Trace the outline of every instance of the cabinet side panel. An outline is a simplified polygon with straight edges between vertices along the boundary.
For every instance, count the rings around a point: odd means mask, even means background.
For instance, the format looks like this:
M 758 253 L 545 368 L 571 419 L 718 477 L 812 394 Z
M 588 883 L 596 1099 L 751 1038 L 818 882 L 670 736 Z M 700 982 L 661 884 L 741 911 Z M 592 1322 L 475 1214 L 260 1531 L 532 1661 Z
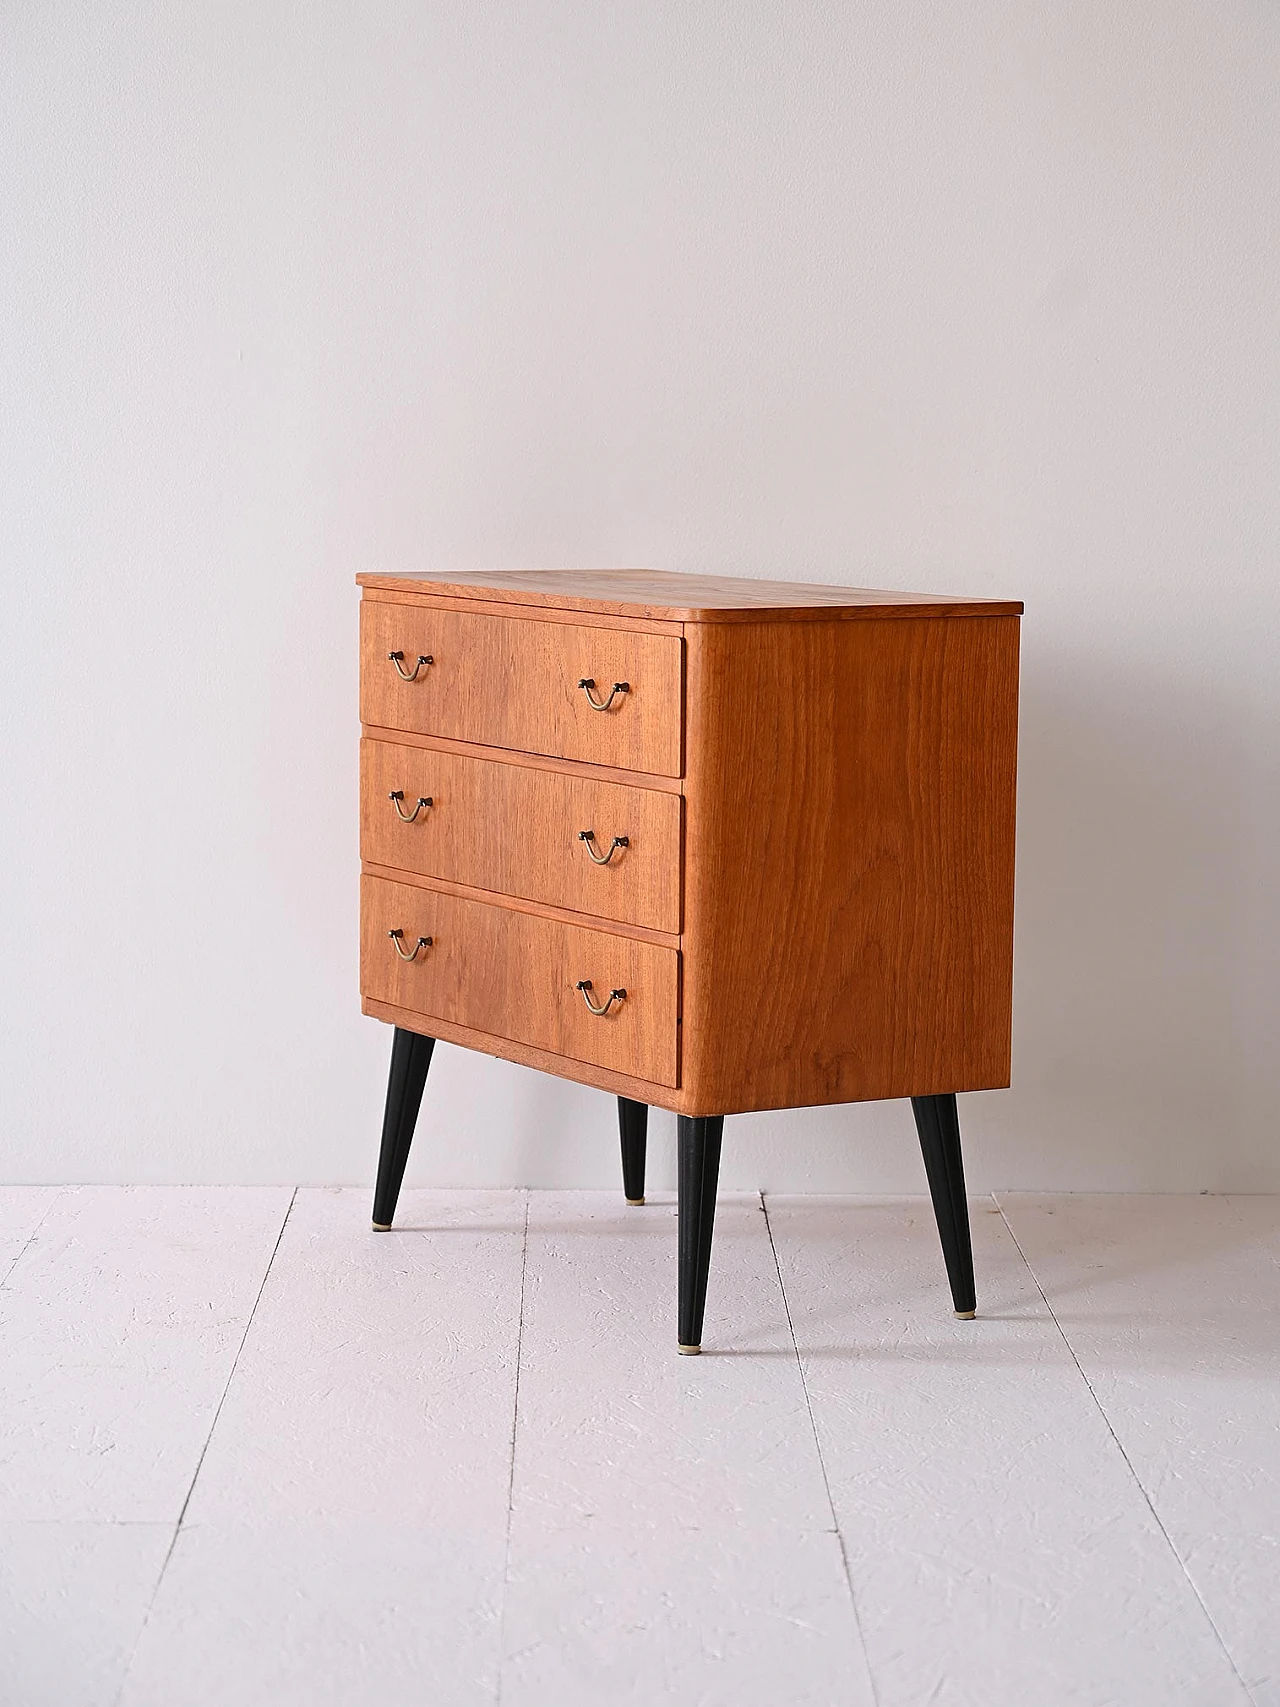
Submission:
M 942 617 L 879 623 L 689 626 L 683 1085 L 697 1112 L 716 1113 L 999 1087 L 1009 1083 L 1019 619 Z

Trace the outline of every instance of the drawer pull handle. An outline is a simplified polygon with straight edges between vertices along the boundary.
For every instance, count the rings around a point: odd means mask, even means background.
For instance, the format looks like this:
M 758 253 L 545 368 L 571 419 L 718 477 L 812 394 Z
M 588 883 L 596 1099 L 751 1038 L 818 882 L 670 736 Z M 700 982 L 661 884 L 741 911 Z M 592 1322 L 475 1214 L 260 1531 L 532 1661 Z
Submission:
M 579 832 L 579 840 L 586 844 L 586 850 L 592 861 L 598 865 L 609 865 L 615 851 L 629 847 L 629 838 L 625 836 L 614 837 L 608 851 L 602 854 L 596 852 L 594 844 L 594 830 L 588 829 Z
M 577 685 L 585 692 L 588 702 L 595 711 L 609 711 L 616 695 L 630 693 L 630 684 L 625 682 L 615 682 L 607 698 L 603 700 L 596 700 L 593 691 L 596 685 L 594 678 L 582 678 Z
M 392 929 L 388 933 L 397 954 L 402 961 L 411 962 L 417 960 L 418 952 L 432 947 L 433 941 L 431 937 L 418 937 L 415 948 L 410 952 L 406 952 L 402 946 L 404 934 L 401 929 Z
M 403 790 L 395 790 L 390 792 L 388 797 L 393 804 L 397 815 L 404 824 L 412 824 L 417 820 L 419 813 L 433 806 L 433 799 L 429 797 L 419 797 L 412 813 L 406 813 L 402 808 L 402 803 L 405 799 Z
M 613 989 L 604 1005 L 596 1005 L 593 1001 L 590 993 L 593 987 L 591 980 L 582 980 L 577 983 L 576 987 L 582 994 L 587 1007 L 593 1015 L 602 1016 L 608 1014 L 615 1001 L 620 1003 L 626 999 L 627 993 L 625 989 Z
M 388 653 L 388 660 L 392 662 L 398 675 L 404 682 L 414 682 L 424 668 L 433 664 L 434 658 L 428 655 L 419 655 L 415 666 L 411 673 L 403 668 L 404 654 L 402 650 L 393 650 Z

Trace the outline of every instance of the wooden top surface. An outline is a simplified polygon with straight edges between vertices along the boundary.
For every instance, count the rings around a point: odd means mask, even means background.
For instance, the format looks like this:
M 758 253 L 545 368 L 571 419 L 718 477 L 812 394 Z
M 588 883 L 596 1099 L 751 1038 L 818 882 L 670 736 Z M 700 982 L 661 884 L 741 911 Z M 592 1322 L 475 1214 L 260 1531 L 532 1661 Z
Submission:
M 930 615 L 991 616 L 1021 615 L 1021 601 L 960 598 L 942 595 L 720 577 L 638 569 L 593 570 L 502 570 L 471 572 L 360 573 L 355 579 L 363 587 L 393 592 L 437 593 L 489 602 L 691 622 L 830 620 Z

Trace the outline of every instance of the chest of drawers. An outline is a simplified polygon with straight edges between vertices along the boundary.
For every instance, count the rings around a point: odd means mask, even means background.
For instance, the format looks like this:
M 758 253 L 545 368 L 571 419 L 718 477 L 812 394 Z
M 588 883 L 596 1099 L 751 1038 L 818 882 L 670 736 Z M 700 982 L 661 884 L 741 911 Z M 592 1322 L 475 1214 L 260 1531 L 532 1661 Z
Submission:
M 731 1113 L 883 1098 L 912 1098 L 957 1312 L 975 1311 L 955 1094 L 1009 1083 L 1019 604 L 632 571 L 361 575 L 361 986 L 364 1011 L 396 1027 L 374 1210 L 375 1227 L 390 1226 L 435 1040 L 464 1045 L 595 1086 L 618 1097 L 626 1197 L 642 1202 L 646 1110 L 659 1105 L 680 1117 L 678 1348 L 696 1352 L 701 1342 L 723 1118 Z

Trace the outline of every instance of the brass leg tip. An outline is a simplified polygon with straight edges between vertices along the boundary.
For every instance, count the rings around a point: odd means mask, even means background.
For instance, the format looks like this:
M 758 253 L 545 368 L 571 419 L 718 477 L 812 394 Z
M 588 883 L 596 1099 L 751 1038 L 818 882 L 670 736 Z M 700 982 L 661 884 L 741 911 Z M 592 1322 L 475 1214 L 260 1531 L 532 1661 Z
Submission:
M 701 1345 L 692 1345 L 678 1344 L 678 1354 L 687 1356 L 700 1355 L 701 1349 Z
M 954 1311 L 956 1318 L 962 1320 L 971 1320 L 976 1318 L 976 1309 L 965 1311 Z
M 630 1206 L 643 1206 L 645 1203 L 644 1195 L 636 1198 L 627 1198 L 626 1203 Z
M 372 1230 L 381 1231 L 391 1231 L 391 1223 L 378 1223 L 376 1221 L 372 1223 Z

